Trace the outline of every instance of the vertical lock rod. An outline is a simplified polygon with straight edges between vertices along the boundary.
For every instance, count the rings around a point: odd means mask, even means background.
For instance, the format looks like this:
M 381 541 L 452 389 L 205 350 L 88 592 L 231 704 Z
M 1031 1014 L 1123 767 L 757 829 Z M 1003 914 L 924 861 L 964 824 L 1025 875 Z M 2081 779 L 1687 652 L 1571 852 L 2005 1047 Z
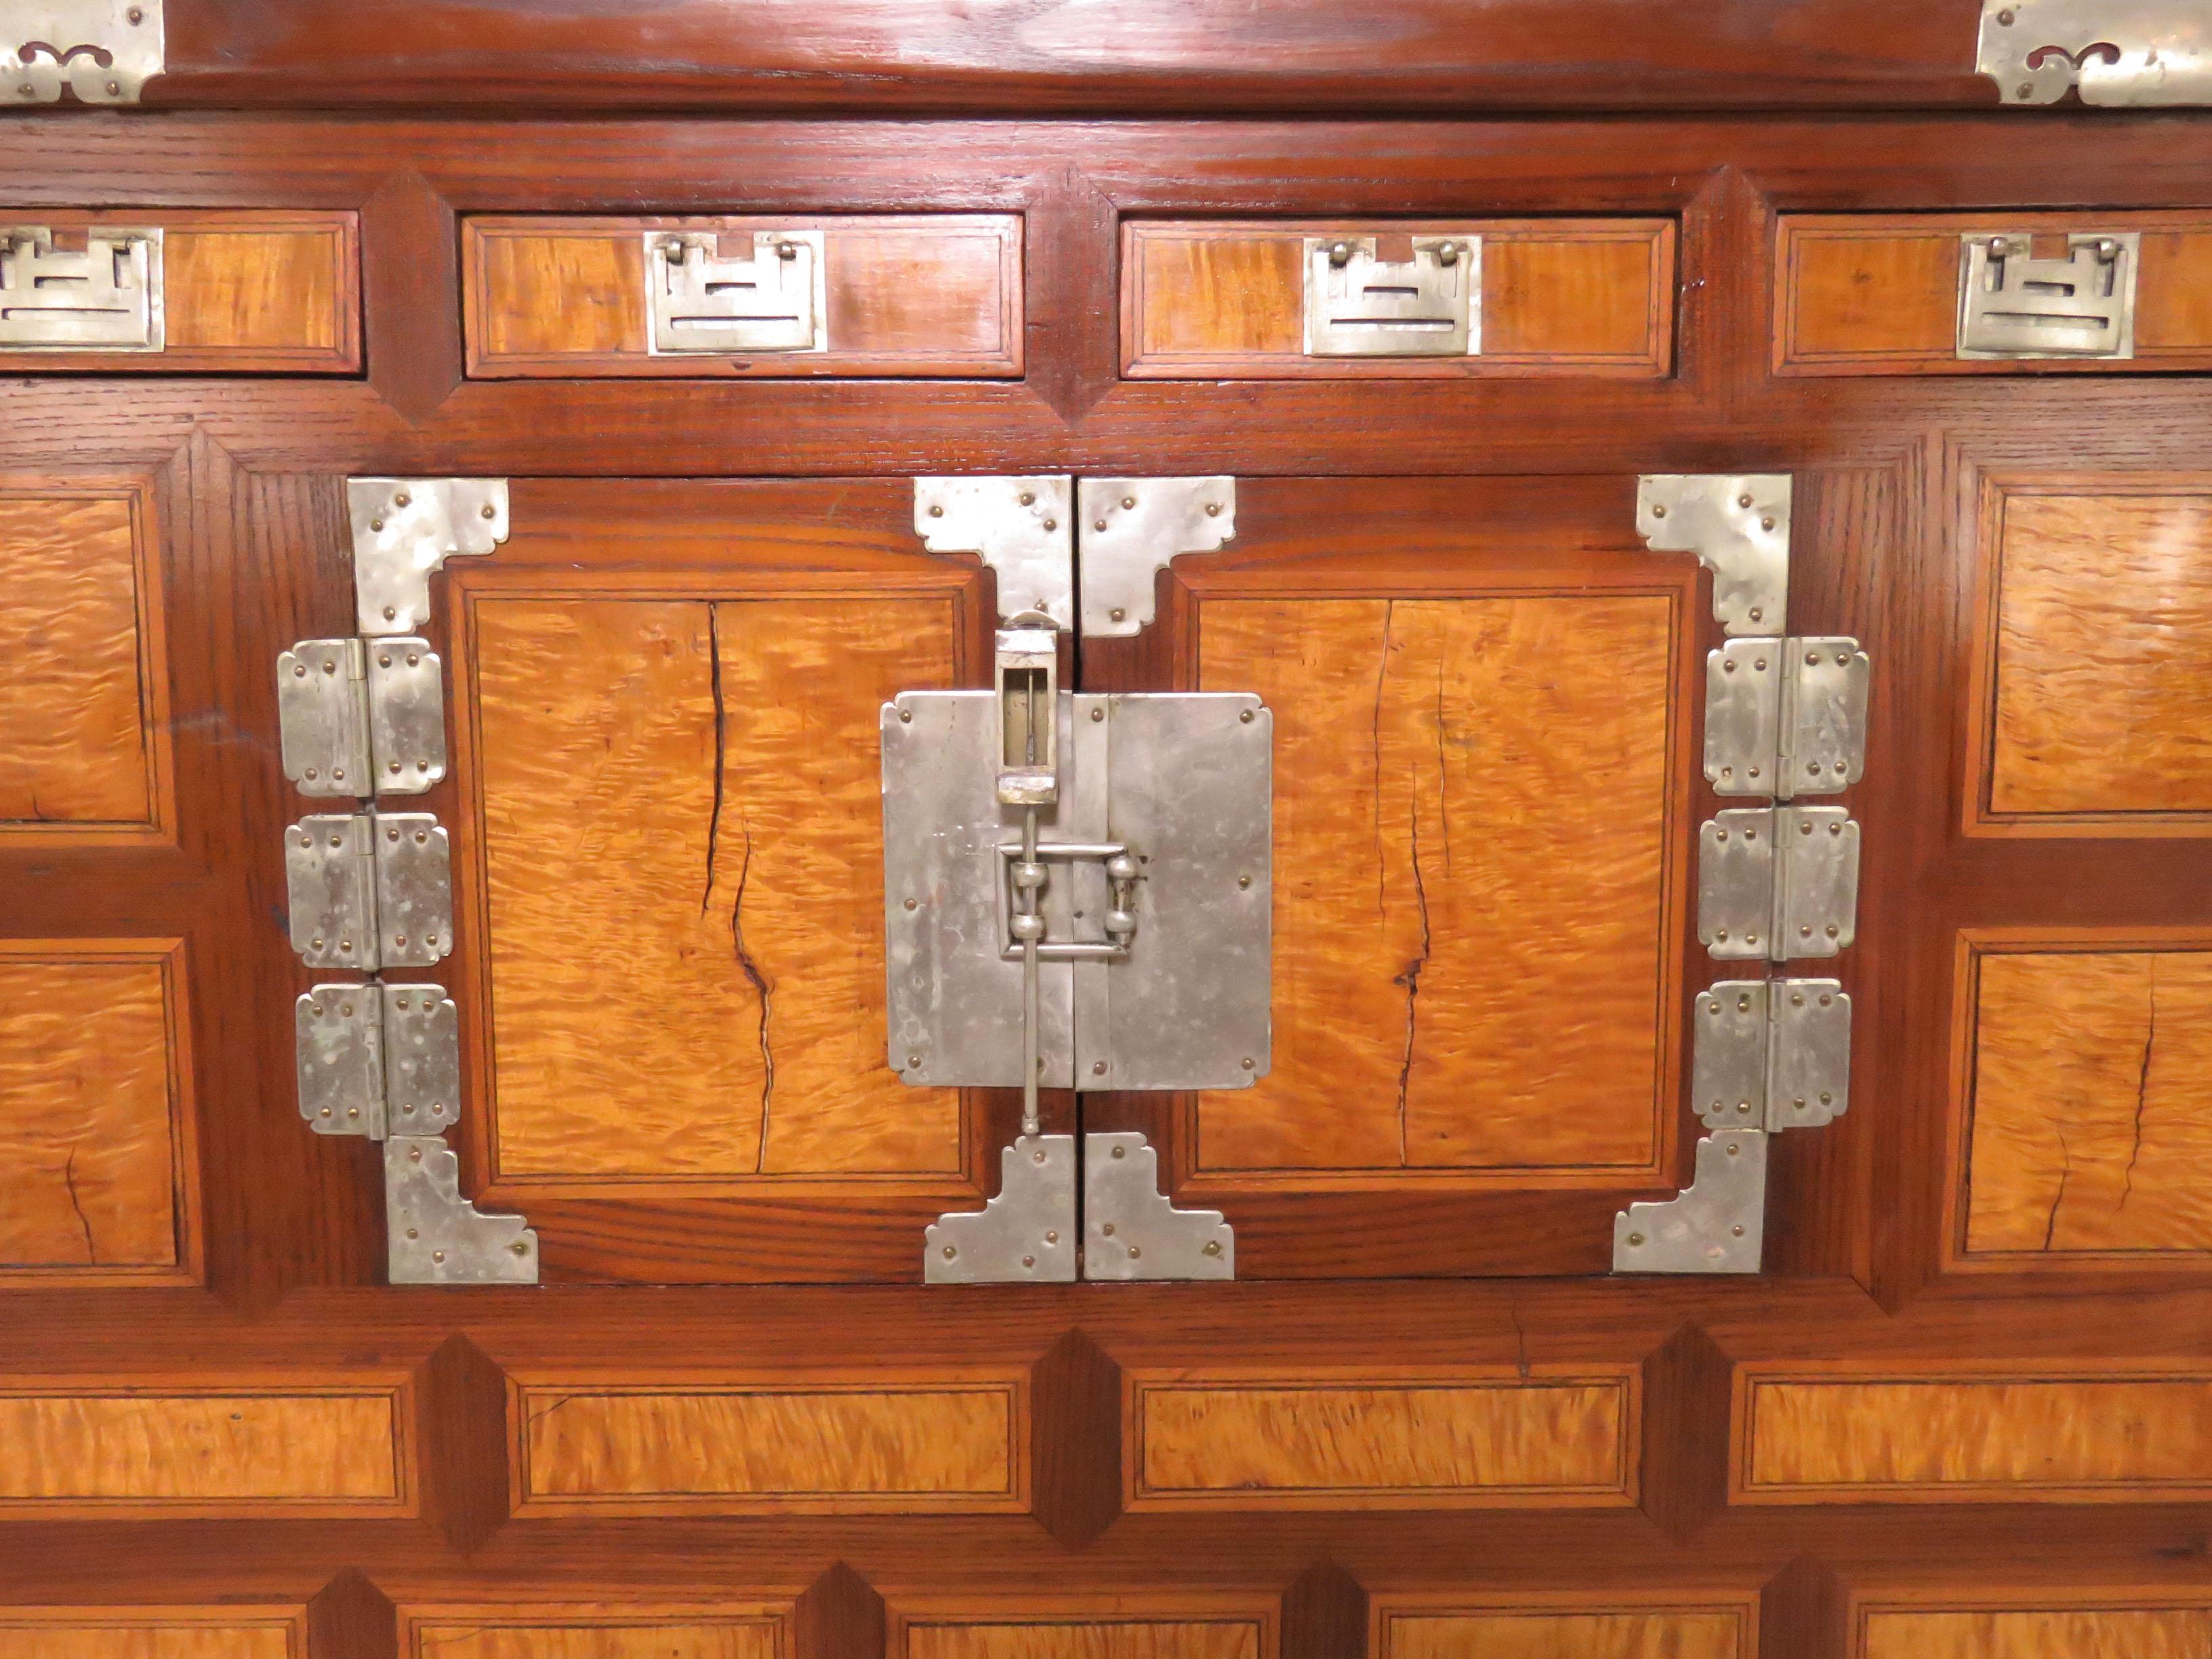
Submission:
M 1015 890 L 1012 930 L 1023 951 L 1023 1136 L 1033 1137 L 1042 1133 L 1037 1081 L 1040 1023 L 1039 945 L 1046 927 L 1040 904 L 1048 872 L 1038 856 L 1038 806 L 1057 802 L 1057 625 L 1042 611 L 1018 613 L 995 636 L 995 678 L 1000 706 L 1000 757 L 996 794 L 1002 804 L 1023 806 L 1023 853 L 1012 874 Z

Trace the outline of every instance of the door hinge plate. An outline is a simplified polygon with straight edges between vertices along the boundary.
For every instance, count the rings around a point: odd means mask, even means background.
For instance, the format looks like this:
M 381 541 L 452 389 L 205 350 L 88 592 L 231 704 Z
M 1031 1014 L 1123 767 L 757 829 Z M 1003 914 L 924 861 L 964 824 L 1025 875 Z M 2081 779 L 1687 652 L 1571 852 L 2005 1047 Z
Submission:
M 456 1006 L 439 985 L 367 982 L 317 984 L 296 1000 L 295 1055 L 301 1115 L 319 1133 L 361 1135 L 380 1141 L 393 1127 L 408 1133 L 440 1133 L 459 1120 L 459 1058 Z
M 1978 71 L 1996 82 L 2003 102 L 2014 106 L 2054 104 L 2077 84 L 2085 105 L 2125 107 L 2200 106 L 2212 104 L 2212 26 L 2200 0 L 1984 0 L 1977 64 Z
M 653 230 L 644 235 L 645 272 L 650 322 L 647 349 L 654 356 L 790 354 L 825 352 L 828 349 L 825 240 L 822 231 L 764 230 L 752 233 L 750 257 L 731 258 L 721 252 L 722 233 Z
M 1859 779 L 1863 769 L 1870 665 L 1855 640 L 1836 637 L 1743 638 L 1708 654 L 1704 774 L 1717 793 L 1724 796 L 1761 796 L 1784 799 L 1838 793 Z
M 86 245 L 80 250 L 58 250 L 52 228 L 40 224 L 0 225 L 0 350 L 159 354 L 165 347 L 164 232 L 159 228 L 99 227 L 80 233 Z
M 402 637 L 375 640 L 337 639 L 301 641 L 279 657 L 278 685 L 281 744 L 285 774 L 307 796 L 366 799 L 373 794 L 401 795 L 423 793 L 445 776 L 447 759 L 441 659 L 424 640 Z
M 1141 1133 L 1090 1131 L 1083 1138 L 1085 1177 L 1083 1277 L 1087 1280 L 1226 1280 L 1234 1279 L 1234 1234 L 1220 1211 L 1176 1209 L 1161 1189 L 1156 1154 Z
M 1851 1003 L 1838 980 L 1786 979 L 1773 981 L 1724 981 L 1699 994 L 1694 1021 L 1692 1102 L 1706 1127 L 1716 1129 L 1763 1128 L 1771 1131 L 1820 1127 L 1843 1115 L 1848 1105 Z
M 146 81 L 165 71 L 165 0 L 0 0 L 0 80 L 13 103 L 58 102 L 65 83 L 83 103 L 102 105 L 137 104 Z
M 1305 351 L 1315 357 L 1467 356 L 1480 350 L 1481 241 L 1477 236 L 1425 235 L 1402 237 L 1404 258 L 1382 258 L 1382 238 L 1370 236 L 1307 237 L 1304 240 Z
M 1977 233 L 1961 236 L 1957 357 L 1966 360 L 2132 359 L 2135 355 L 2135 317 L 2142 238 L 2137 232 L 2070 234 L 2063 257 L 2036 258 L 2030 234 Z
M 1701 828 L 1699 848 L 1698 930 L 1708 951 L 1717 959 L 1786 961 L 1795 957 L 1831 957 L 1853 942 L 1859 865 L 1859 828 L 1842 806 L 1778 806 L 1723 809 Z
M 292 945 L 309 967 L 373 970 L 384 967 L 431 966 L 452 951 L 453 913 L 448 836 L 432 816 L 420 812 L 307 816 L 286 830 L 286 860 Z
M 1761 1265 L 1768 1151 L 1766 1133 L 1757 1130 L 1720 1131 L 1701 1139 L 1696 1147 L 1693 1183 L 1671 1200 L 1635 1203 L 1616 1215 L 1613 1249 L 1615 1273 L 1757 1273 Z

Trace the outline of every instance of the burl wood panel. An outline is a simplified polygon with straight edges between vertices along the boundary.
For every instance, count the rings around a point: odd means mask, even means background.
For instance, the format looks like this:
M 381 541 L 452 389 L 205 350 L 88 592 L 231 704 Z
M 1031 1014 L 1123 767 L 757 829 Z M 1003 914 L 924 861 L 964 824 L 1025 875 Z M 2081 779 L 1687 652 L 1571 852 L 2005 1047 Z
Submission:
M 1452 221 L 1284 223 L 1135 221 L 1123 225 L 1123 371 L 1133 378 L 1245 378 L 1481 377 L 1571 374 L 1588 377 L 1659 378 L 1671 368 L 1674 227 L 1660 220 Z M 1307 358 L 1304 346 L 1304 236 L 1328 234 L 1465 235 L 1482 238 L 1481 350 L 1459 358 Z
M 2212 493 L 2179 489 L 2166 493 L 2086 487 L 2078 491 L 1994 490 L 1984 553 L 1982 641 L 1985 717 L 1977 726 L 1984 755 L 1984 816 L 1990 821 L 2064 817 L 2125 833 L 2130 820 L 2151 831 L 2180 814 L 2198 823 L 2212 812 Z
M 412 1505 L 403 1389 L 115 1392 L 56 1385 L 0 1391 L 0 1511 L 94 1510 L 165 1514 L 302 1514 L 406 1513 Z
M 25 374 L 93 369 L 104 374 L 156 372 L 350 374 L 362 368 L 358 217 L 351 212 L 198 211 L 162 210 L 148 212 L 17 214 L 10 218 L 53 226 L 58 238 L 95 226 L 161 227 L 166 348 L 159 353 L 0 352 L 0 371 Z
M 1462 1611 L 1378 1609 L 1375 1659 L 1750 1659 L 1753 1648 L 1752 1620 L 1743 1607 L 1607 1608 L 1514 1607 Z
M 899 691 L 948 685 L 955 625 L 950 600 L 849 595 L 734 601 L 592 595 L 477 599 L 471 628 L 490 934 L 495 1154 L 501 1178 L 683 1178 L 946 1174 L 960 1167 L 958 1091 L 907 1087 L 884 1064 L 879 706 Z
M 1650 1169 L 1673 1100 L 1661 1087 L 1669 973 L 1668 878 L 1678 613 L 1669 596 L 1534 594 L 1427 599 L 1206 599 L 1200 606 L 1200 665 L 1206 689 L 1257 691 L 1275 714 L 1275 930 L 1297 946 L 1275 954 L 1273 1070 L 1253 1089 L 1200 1097 L 1199 1167 L 1203 1170 L 1498 1172 Z
M 171 1280 L 189 1278 L 197 1257 L 191 1126 L 179 949 L 172 941 L 0 941 L 0 1276 Z
M 1749 1503 L 2171 1501 L 2212 1492 L 2212 1378 L 2183 1375 L 1966 1376 L 1763 1376 L 1739 1367 L 1735 1389 L 1735 1444 L 1731 1467 L 1732 1498 Z
M 587 1605 L 531 1605 L 520 1607 L 404 1609 L 402 1652 L 406 1659 L 788 1659 L 781 1615 L 772 1611 L 748 1609 L 690 1610 Z
M 1778 225 L 1774 368 L 1778 374 L 1824 375 L 2165 371 L 2212 367 L 2212 223 L 2200 215 L 2112 212 L 2061 215 L 2033 212 L 1942 216 L 1783 216 Z M 1960 360 L 1956 356 L 1962 234 L 1996 231 L 2035 234 L 2049 255 L 2062 254 L 2067 234 L 2138 231 L 2142 236 L 2136 319 L 2136 356 L 2130 360 Z
M 1973 999 L 1967 1078 L 1964 1247 L 1968 1256 L 2212 1250 L 2212 1199 L 2202 1175 L 2212 1160 L 2212 952 L 2200 951 L 1994 950 L 1970 952 L 1967 963 Z
M 918 1618 L 901 1621 L 892 1650 L 893 1659 L 1274 1659 L 1271 1633 L 1260 1620 L 1132 1615 L 1124 1617 L 1048 1617 L 963 1620 Z
M 2212 1650 L 2212 1613 L 2200 1607 L 2027 1608 L 2012 1609 L 1931 1610 L 1862 1608 L 1852 1659 L 2201 1659 Z
M 732 1513 L 804 1510 L 857 1512 L 1021 1509 L 1026 1504 L 1026 1407 L 1018 1380 L 890 1386 L 600 1387 L 540 1380 L 515 1382 L 510 1413 L 515 1436 L 513 1490 L 518 1506 L 536 1512 L 588 1510 L 646 1514 L 680 1509 Z
M 477 377 L 588 376 L 1018 375 L 1022 364 L 1022 221 L 1015 215 L 944 215 L 915 216 L 678 219 L 471 218 L 464 225 L 468 374 Z M 655 229 L 721 232 L 726 255 L 749 258 L 757 230 L 823 231 L 828 349 L 816 353 L 652 355 L 643 238 Z
M 0 837 L 145 841 L 161 838 L 170 789 L 159 579 L 148 497 L 141 486 L 72 487 L 0 477 L 0 660 L 8 665 L 0 678 Z
M 1132 1374 L 1127 1389 L 1125 1486 L 1130 1507 L 1475 1507 L 1528 1504 L 1570 1507 L 1617 1506 L 1634 1501 L 1638 1389 L 1633 1372 L 1597 1376 L 1528 1376 L 1328 1382 L 1282 1379 L 1194 1381 L 1181 1376 Z
M 0 1659 L 307 1659 L 305 1616 L 295 1609 L 242 1607 L 167 1608 L 121 1607 L 0 1608 Z

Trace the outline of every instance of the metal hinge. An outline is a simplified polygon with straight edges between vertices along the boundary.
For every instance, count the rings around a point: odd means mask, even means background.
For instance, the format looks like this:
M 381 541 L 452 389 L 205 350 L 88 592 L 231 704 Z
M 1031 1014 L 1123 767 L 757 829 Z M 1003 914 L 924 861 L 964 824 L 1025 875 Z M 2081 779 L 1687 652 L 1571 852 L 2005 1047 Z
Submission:
M 448 835 L 430 814 L 371 812 L 349 815 L 310 815 L 287 828 L 286 858 L 292 945 L 308 966 L 375 970 L 384 967 L 431 966 L 451 952 L 453 919 Z
M 1481 241 L 1477 236 L 1369 236 L 1307 237 L 1304 241 L 1305 352 L 1322 357 L 1463 356 L 1480 352 Z M 1384 258 L 1386 240 L 1403 244 L 1386 250 L 1396 257 Z
M 361 1135 L 380 1141 L 392 1130 L 405 1133 L 442 1133 L 459 1119 L 459 1056 L 456 1006 L 437 983 L 403 984 L 371 981 L 318 984 L 299 998 L 295 1006 L 295 1055 L 301 1115 L 319 1133 Z
M 160 354 L 165 348 L 164 232 L 157 227 L 102 227 L 77 233 L 85 244 L 82 249 L 58 249 L 54 229 L 40 223 L 0 226 L 0 349 L 15 351 L 82 351 Z
M 1741 638 L 1708 654 L 1704 746 L 1705 776 L 1717 794 L 1781 799 L 1838 793 L 1859 779 L 1863 769 L 1869 661 L 1853 638 L 1824 637 Z
M 1717 981 L 1698 997 L 1693 1028 L 1692 1102 L 1707 1128 L 1783 1130 L 1820 1127 L 1844 1113 L 1848 1102 L 1851 1005 L 1839 981 L 1830 978 Z
M 650 321 L 648 349 L 653 355 L 805 353 L 828 350 L 825 245 L 822 231 L 769 231 L 754 233 L 750 258 L 724 258 L 719 233 L 657 231 L 645 233 L 645 269 Z
M 1835 805 L 1723 809 L 1702 826 L 1699 846 L 1698 933 L 1715 959 L 1784 962 L 1793 958 L 1833 957 L 1855 937 L 1860 834 L 1847 809 Z
M 2053 104 L 2077 85 L 2083 104 L 2109 106 L 2173 106 L 2212 105 L 2212 21 L 2201 0 L 1984 0 L 1976 69 L 1996 82 L 2004 102 L 2018 106 Z
M 378 794 L 415 794 L 425 792 L 445 776 L 447 760 L 441 659 L 425 640 L 399 636 L 368 641 L 349 638 L 301 641 L 278 659 L 280 736 L 284 772 L 304 795 L 364 799 Z
M 2032 234 L 1979 233 L 1961 236 L 1957 356 L 1967 360 L 2131 359 L 2135 354 L 2134 321 L 2140 257 L 2140 234 L 2118 233 L 2069 235 L 2064 258 L 2034 258 Z
M 86 104 L 137 104 L 144 82 L 166 70 L 164 0 L 0 0 L 0 84 L 8 103 L 58 102 L 64 83 Z

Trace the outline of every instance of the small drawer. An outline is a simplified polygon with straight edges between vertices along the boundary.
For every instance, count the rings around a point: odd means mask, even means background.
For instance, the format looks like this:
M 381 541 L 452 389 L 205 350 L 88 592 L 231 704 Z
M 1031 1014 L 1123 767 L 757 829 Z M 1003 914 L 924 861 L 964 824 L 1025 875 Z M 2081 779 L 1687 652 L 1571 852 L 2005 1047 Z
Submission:
M 0 208 L 0 372 L 25 375 L 55 372 L 350 374 L 362 367 L 357 220 L 353 213 L 162 210 L 82 211 Z
M 1778 222 L 1774 371 L 1785 376 L 2166 372 L 2212 368 L 2212 215 L 2197 212 L 2027 212 L 1936 216 L 1785 215 Z
M 1319 222 L 1126 221 L 1122 232 L 1123 371 L 1130 378 L 1602 377 L 1658 379 L 1671 371 L 1675 231 L 1671 221 L 1651 219 Z
M 1017 215 L 644 218 L 479 217 L 465 223 L 467 373 L 477 378 L 635 376 L 1018 376 L 1022 368 L 1022 222 Z

